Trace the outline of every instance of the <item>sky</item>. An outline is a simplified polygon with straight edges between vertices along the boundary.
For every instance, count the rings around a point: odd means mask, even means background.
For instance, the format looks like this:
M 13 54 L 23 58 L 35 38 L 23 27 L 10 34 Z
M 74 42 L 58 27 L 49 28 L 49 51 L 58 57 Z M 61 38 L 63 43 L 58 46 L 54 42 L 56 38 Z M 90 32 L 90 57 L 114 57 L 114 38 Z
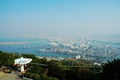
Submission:
M 63 36 L 67 35 L 72 36 L 80 36 L 103 35 L 119 35 L 120 33 L 120 0 L 0 0 L 0 37 L 10 37 L 31 36 Z

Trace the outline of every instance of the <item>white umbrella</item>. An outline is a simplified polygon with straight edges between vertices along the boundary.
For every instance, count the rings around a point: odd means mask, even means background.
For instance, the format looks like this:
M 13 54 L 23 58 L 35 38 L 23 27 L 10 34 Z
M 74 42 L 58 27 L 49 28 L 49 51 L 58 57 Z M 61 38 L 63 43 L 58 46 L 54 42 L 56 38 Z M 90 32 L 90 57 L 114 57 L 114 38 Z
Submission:
M 24 65 L 25 65 L 31 62 L 33 60 L 29 58 L 24 58 L 23 57 L 15 59 L 15 63 L 13 64 L 19 64 L 21 68 L 21 72 L 24 72 Z

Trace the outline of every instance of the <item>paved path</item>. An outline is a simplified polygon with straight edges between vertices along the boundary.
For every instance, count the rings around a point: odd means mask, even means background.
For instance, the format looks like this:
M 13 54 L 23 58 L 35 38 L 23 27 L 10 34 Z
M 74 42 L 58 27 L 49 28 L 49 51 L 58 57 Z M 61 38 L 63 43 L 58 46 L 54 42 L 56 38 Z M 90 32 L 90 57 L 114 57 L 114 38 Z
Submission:
M 0 80 L 24 80 L 22 79 L 17 75 L 14 73 L 10 73 L 12 74 L 0 72 Z

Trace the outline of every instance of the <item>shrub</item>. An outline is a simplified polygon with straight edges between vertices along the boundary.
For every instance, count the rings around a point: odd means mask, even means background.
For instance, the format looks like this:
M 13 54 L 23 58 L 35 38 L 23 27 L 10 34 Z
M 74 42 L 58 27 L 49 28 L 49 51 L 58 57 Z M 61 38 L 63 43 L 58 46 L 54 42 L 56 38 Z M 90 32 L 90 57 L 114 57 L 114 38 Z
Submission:
M 36 74 L 28 72 L 24 74 L 25 77 L 30 78 L 35 80 L 39 80 L 40 79 L 40 75 L 38 74 Z
M 57 78 L 45 76 L 41 79 L 44 80 L 59 80 Z
M 34 74 L 33 77 L 34 80 L 39 80 L 40 79 L 40 75 L 38 74 Z

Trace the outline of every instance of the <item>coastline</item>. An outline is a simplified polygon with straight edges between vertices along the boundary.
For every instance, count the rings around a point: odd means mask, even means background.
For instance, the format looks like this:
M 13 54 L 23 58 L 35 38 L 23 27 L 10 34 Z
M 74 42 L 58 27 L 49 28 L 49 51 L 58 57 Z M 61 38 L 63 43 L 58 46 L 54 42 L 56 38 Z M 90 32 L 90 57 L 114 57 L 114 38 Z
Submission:
M 0 42 L 0 45 L 4 45 L 13 44 L 27 44 L 31 42 Z

